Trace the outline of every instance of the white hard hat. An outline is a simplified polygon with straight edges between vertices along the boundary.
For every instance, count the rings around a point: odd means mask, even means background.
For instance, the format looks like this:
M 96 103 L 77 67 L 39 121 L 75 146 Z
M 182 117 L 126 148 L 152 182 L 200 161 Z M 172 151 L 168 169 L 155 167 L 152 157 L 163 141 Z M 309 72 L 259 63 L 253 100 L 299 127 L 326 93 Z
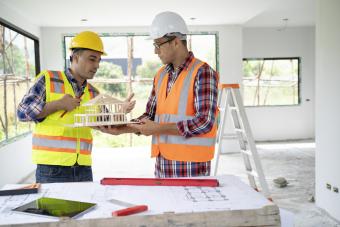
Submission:
M 156 15 L 152 22 L 152 24 L 150 30 L 150 38 L 153 39 L 157 39 L 162 37 L 167 34 L 172 33 L 180 33 L 183 35 L 189 34 L 188 33 L 187 25 L 181 16 L 176 13 L 168 11 L 160 13 Z

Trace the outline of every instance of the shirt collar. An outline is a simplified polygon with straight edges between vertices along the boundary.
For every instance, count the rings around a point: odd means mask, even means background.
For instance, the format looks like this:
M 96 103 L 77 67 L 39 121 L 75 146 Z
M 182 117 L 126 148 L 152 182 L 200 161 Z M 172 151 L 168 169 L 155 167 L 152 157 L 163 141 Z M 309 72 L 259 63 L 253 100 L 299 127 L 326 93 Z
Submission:
M 193 60 L 194 56 L 193 51 L 192 53 L 190 50 L 189 55 L 182 64 L 178 67 L 176 71 L 180 72 L 184 69 L 187 69 L 192 60 Z M 171 64 L 167 64 L 166 69 L 165 67 L 166 72 L 170 73 L 170 72 L 174 71 L 173 65 Z
M 65 74 L 67 78 L 70 82 L 74 84 L 78 84 L 76 80 L 72 74 L 69 68 L 67 68 L 65 72 Z M 86 87 L 87 85 L 87 80 L 85 80 L 81 87 L 82 88 Z

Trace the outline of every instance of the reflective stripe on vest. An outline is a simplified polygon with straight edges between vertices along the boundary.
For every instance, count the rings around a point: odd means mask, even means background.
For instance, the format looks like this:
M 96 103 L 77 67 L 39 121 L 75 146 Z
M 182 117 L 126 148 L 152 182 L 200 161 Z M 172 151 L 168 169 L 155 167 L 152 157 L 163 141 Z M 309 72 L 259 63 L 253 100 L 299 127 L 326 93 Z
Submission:
M 76 109 L 66 113 L 62 118 L 61 115 L 64 111 L 61 110 L 51 114 L 45 118 L 42 122 L 36 124 L 33 135 L 32 142 L 32 152 L 33 161 L 38 164 L 43 164 L 69 166 L 74 165 L 77 161 L 79 165 L 91 165 L 92 138 L 91 129 L 87 127 L 81 128 L 75 128 L 65 127 L 65 125 L 74 123 L 74 114 L 79 112 L 82 108 L 76 108 Z M 73 89 L 64 72 L 50 71 L 46 71 L 38 76 L 45 76 L 46 88 L 46 103 L 61 99 L 66 94 L 76 97 L 75 96 Z M 88 84 L 84 91 L 82 98 L 81 104 L 89 101 L 92 97 L 96 96 L 96 92 L 95 88 Z
M 95 88 L 88 83 L 87 84 L 87 88 L 89 92 L 90 96 L 90 99 L 92 99 L 98 95 L 97 89 L 96 91 Z
M 186 161 L 193 161 L 202 162 L 210 160 L 213 158 L 216 134 L 216 125 L 215 123 L 211 132 L 201 135 L 188 138 L 182 136 L 170 135 L 158 135 L 152 137 L 152 156 L 156 155 L 160 153 L 166 158 L 171 160 Z M 195 85 L 192 82 L 195 78 L 198 69 L 203 64 L 199 59 L 194 59 L 189 66 L 187 73 L 178 86 L 181 86 L 178 103 L 176 108 L 177 112 L 176 114 L 170 114 L 165 110 L 158 111 L 160 99 L 160 91 L 165 88 L 160 86 L 167 81 L 165 81 L 167 73 L 163 67 L 158 75 L 155 86 L 157 105 L 156 109 L 155 122 L 162 123 L 171 123 L 186 120 L 190 120 L 194 118 L 194 116 L 187 115 L 188 101 L 190 89 Z M 183 71 L 182 71 L 173 86 L 176 84 Z M 169 99 L 169 93 L 167 97 Z
M 215 137 L 210 138 L 198 137 L 184 138 L 183 136 L 167 135 L 159 135 L 159 143 L 181 144 L 195 145 L 206 146 L 214 146 L 215 144 Z M 163 114 L 161 115 L 157 115 L 155 118 L 155 122 L 175 122 L 192 119 L 192 116 L 183 116 L 168 114 Z M 156 142 L 155 140 L 152 141 Z
M 32 140 L 33 146 L 35 149 L 39 149 L 43 148 L 45 150 L 63 152 L 71 152 L 75 153 L 76 151 L 77 143 L 77 139 L 76 138 L 72 138 L 60 136 L 46 136 L 42 135 L 34 134 Z M 80 139 L 80 153 L 85 154 L 90 154 L 92 149 L 92 142 L 93 141 L 89 140 Z
M 40 148 L 44 147 L 47 150 L 65 152 L 76 152 L 76 150 L 77 140 L 73 138 L 68 138 L 60 136 L 46 136 L 42 135 L 34 134 L 32 139 L 34 140 L 32 142 L 34 147 Z
M 50 84 L 50 91 L 54 93 L 65 93 L 65 90 L 64 83 L 62 75 L 60 71 L 48 71 L 48 72 L 50 76 L 51 83 Z

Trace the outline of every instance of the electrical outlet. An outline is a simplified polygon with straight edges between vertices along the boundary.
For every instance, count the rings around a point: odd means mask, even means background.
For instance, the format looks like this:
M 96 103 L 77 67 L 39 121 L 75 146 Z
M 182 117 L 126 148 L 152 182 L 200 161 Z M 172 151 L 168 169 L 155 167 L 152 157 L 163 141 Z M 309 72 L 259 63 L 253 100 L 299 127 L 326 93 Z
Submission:
M 338 193 L 339 193 L 339 191 L 338 187 L 333 187 L 333 192 Z
M 331 190 L 331 184 L 327 183 L 326 184 L 326 188 L 329 190 Z

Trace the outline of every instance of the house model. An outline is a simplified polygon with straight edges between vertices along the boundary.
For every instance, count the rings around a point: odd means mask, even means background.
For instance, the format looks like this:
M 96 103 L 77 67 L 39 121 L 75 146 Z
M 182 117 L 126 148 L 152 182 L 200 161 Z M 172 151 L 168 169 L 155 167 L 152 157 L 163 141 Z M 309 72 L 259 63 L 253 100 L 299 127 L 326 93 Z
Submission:
M 104 125 L 116 125 L 127 124 L 128 122 L 127 116 L 124 107 L 125 102 L 119 100 L 108 95 L 103 94 L 99 94 L 98 96 L 79 107 L 79 112 L 74 115 L 74 123 L 73 127 L 99 126 Z

